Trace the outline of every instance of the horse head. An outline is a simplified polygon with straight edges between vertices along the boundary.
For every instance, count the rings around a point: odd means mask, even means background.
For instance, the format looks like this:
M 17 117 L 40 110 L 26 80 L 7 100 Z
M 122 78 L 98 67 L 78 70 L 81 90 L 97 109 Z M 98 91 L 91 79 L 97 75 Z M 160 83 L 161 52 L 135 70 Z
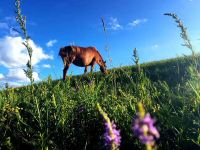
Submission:
M 107 70 L 106 61 L 101 60 L 100 63 L 100 69 L 102 73 L 107 74 Z

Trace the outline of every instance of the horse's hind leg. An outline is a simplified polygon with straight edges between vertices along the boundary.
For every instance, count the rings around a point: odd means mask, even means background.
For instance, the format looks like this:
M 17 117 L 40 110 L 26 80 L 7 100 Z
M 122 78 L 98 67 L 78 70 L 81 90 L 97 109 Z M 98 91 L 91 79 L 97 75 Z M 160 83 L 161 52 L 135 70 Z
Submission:
M 70 65 L 66 65 L 63 70 L 63 80 L 67 79 L 66 78 L 67 70 L 68 70 Z

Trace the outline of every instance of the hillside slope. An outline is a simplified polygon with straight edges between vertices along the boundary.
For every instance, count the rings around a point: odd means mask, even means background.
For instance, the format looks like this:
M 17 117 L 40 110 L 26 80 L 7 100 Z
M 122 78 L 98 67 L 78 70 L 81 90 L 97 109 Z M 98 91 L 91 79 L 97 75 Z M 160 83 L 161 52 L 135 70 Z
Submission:
M 166 81 L 170 86 L 174 86 L 181 83 L 190 78 L 189 68 L 194 61 L 191 55 L 186 57 L 184 56 L 185 57 L 180 57 L 169 59 L 158 61 L 150 62 L 141 64 L 140 66 L 146 77 L 147 77 L 152 81 L 156 82 L 157 81 Z M 137 74 L 137 67 L 134 65 L 130 66 L 125 66 L 117 68 L 110 69 L 108 70 L 109 74 L 113 74 L 114 73 L 118 81 L 119 81 L 123 84 L 127 82 L 127 76 L 131 77 L 132 78 L 136 78 Z M 87 80 L 91 77 L 88 73 L 89 76 L 85 75 L 80 75 L 68 77 L 71 79 L 74 80 L 84 79 Z M 101 78 L 105 78 L 105 74 L 104 76 L 101 72 L 95 72 L 97 73 L 93 73 L 93 77 L 98 81 L 102 80 L 101 79 Z M 200 61 L 200 56 L 198 55 L 197 54 L 196 59 L 199 63 Z M 198 62 L 198 68 L 200 67 Z M 107 80 L 109 80 L 109 77 L 107 77 Z
M 104 134 L 105 130 L 104 121 L 97 108 L 97 102 L 108 115 L 108 117 L 116 123 L 117 129 L 120 129 L 121 141 L 120 149 L 143 149 L 144 147 L 133 132 L 131 128 L 135 117 L 138 111 L 137 106 L 138 102 L 142 103 L 146 111 L 156 118 L 156 124 L 160 133 L 160 139 L 155 141 L 158 149 L 200 149 L 200 144 L 199 139 L 200 135 L 199 131 L 200 127 L 200 96 L 200 80 L 199 75 L 194 72 L 198 70 L 199 65 L 198 61 L 193 61 L 200 57 L 185 57 L 149 63 L 141 65 L 141 73 L 136 66 L 130 66 L 111 69 L 106 76 L 99 72 L 91 74 L 76 76 L 68 76 L 66 81 L 59 80 L 53 81 L 50 76 L 47 80 L 33 86 L 29 86 L 18 88 L 8 88 L 0 92 L 0 149 L 61 149 L 106 149 L 105 145 Z

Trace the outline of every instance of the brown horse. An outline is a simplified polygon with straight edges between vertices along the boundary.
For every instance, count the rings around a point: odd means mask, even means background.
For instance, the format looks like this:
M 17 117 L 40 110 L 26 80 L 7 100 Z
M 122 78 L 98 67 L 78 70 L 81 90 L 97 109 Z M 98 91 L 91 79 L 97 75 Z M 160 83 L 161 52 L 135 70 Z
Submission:
M 60 48 L 59 55 L 60 55 L 62 59 L 64 64 L 63 75 L 63 80 L 65 80 L 67 72 L 71 63 L 72 63 L 77 66 L 84 67 L 85 67 L 84 73 L 88 72 L 87 71 L 88 66 L 91 66 L 91 72 L 93 71 L 95 63 L 97 63 L 100 67 L 101 73 L 102 71 L 105 75 L 107 73 L 106 68 L 106 62 L 105 60 L 104 62 L 102 57 L 95 47 L 88 47 L 70 46 L 64 46 L 66 47 Z

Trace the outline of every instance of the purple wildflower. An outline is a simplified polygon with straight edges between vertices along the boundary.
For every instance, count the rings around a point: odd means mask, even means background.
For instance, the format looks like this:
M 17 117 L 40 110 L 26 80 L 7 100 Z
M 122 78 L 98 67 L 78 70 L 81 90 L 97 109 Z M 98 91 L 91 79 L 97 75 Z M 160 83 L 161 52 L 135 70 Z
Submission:
M 89 79 L 88 84 L 90 87 L 93 83 L 93 81 L 91 80 L 90 81 Z
M 112 150 L 118 150 L 120 145 L 121 141 L 120 131 L 116 129 L 116 126 L 114 122 L 113 121 L 111 122 L 109 117 L 108 117 L 107 113 L 105 113 L 99 104 L 100 103 L 97 103 L 97 107 L 100 113 L 104 119 L 106 128 L 106 132 L 105 132 L 104 136 L 106 143 L 105 145 L 108 146 L 106 147 Z
M 86 110 L 84 106 L 82 105 L 78 107 L 78 112 L 81 113 L 85 111 Z
M 107 122 L 105 123 L 106 129 L 106 133 L 105 131 L 104 137 L 106 141 L 106 146 L 109 147 L 114 147 L 112 146 L 116 147 L 113 149 L 118 149 L 119 145 L 120 147 L 121 140 L 120 131 L 116 129 L 116 126 L 114 122 L 112 121 L 111 123 L 107 123 Z
M 134 120 L 133 124 L 132 129 L 136 135 L 140 140 L 143 144 L 148 144 L 152 146 L 154 145 L 155 141 L 156 138 L 157 140 L 160 136 L 160 135 L 158 131 L 154 125 L 155 122 L 154 118 L 153 120 L 148 112 L 143 118 L 139 116 Z

